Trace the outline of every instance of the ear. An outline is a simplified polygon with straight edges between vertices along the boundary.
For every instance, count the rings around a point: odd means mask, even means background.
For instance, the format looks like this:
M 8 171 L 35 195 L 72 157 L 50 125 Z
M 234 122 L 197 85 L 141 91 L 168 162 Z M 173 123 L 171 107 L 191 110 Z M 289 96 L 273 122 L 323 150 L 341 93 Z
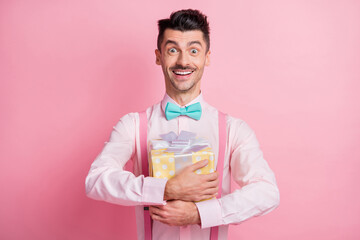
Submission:
M 206 57 L 205 61 L 205 65 L 208 66 L 210 65 L 210 56 L 211 52 L 209 49 L 208 52 L 207 52 L 205 57 Z
M 159 65 L 161 65 L 161 54 L 159 50 L 157 49 L 155 49 L 156 60 L 156 64 Z

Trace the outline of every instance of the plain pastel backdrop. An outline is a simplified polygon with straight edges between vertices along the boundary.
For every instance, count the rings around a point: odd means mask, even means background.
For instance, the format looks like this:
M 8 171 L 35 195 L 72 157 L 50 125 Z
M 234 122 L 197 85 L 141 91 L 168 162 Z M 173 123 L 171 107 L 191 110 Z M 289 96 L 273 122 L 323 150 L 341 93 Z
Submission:
M 257 217 L 230 228 L 230 239 L 304 240 L 360 240 L 360 96 L 360 0 L 320 0 L 198 1 L 188 0 L 180 1 L 58 0 L 7 1 L 1 0 L 0 5 L 0 193 L 0 239 L 8 240 L 17 239 L 54 239 L 85 240 L 136 239 L 136 230 L 134 209 L 89 199 L 85 195 L 84 181 L 91 164 L 108 139 L 113 126 L 125 113 L 140 111 L 162 99 L 164 86 L 161 68 L 155 64 L 155 54 L 158 19 L 165 18 L 173 11 L 186 8 L 197 8 L 209 16 L 211 31 L 211 64 L 205 71 L 202 83 L 203 96 L 211 104 L 225 112 L 244 120 L 255 130 L 265 156 L 276 175 L 281 195 L 280 207 L 266 216 Z

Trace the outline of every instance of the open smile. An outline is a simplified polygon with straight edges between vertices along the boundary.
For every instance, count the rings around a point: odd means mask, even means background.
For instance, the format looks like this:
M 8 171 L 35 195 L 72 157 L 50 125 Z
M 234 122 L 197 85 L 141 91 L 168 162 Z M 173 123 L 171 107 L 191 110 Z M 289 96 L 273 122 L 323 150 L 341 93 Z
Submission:
M 178 71 L 174 70 L 173 72 L 175 75 L 184 76 L 189 75 L 194 72 L 192 71 Z
M 191 69 L 173 69 L 172 71 L 176 79 L 181 80 L 185 80 L 189 79 L 192 74 L 195 70 Z

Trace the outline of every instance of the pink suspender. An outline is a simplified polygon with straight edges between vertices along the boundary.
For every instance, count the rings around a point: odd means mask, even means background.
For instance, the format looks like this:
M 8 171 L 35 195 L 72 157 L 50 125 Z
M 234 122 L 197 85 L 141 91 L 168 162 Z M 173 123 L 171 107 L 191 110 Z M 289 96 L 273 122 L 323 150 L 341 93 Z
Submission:
M 219 153 L 217 167 L 217 171 L 219 174 L 219 185 L 217 198 L 221 198 L 222 190 L 223 170 L 225 154 L 226 140 L 226 115 L 218 110 L 219 134 Z M 219 227 L 217 226 L 211 228 L 210 239 L 213 240 L 217 240 L 218 238 Z
M 140 133 L 139 131 L 140 141 L 141 156 L 142 162 L 142 172 L 145 177 L 149 176 L 148 156 L 147 149 L 147 116 L 145 111 L 140 113 L 139 112 L 140 126 Z M 145 240 L 151 240 L 152 238 L 152 220 L 149 213 L 149 208 L 148 206 L 144 206 L 144 224 Z
M 219 174 L 219 188 L 217 198 L 221 198 L 222 188 L 223 169 L 225 153 L 226 137 L 226 115 L 219 111 L 218 117 L 219 127 L 219 153 L 217 167 L 217 171 Z M 139 134 L 140 138 L 140 144 L 142 164 L 142 173 L 146 178 L 149 174 L 148 158 L 147 147 L 147 117 L 146 112 L 139 112 L 140 126 L 140 130 Z M 152 240 L 152 221 L 148 210 L 148 206 L 144 206 L 144 220 L 145 240 Z M 211 228 L 211 232 L 210 237 L 211 240 L 217 240 L 218 238 L 219 227 L 217 226 Z

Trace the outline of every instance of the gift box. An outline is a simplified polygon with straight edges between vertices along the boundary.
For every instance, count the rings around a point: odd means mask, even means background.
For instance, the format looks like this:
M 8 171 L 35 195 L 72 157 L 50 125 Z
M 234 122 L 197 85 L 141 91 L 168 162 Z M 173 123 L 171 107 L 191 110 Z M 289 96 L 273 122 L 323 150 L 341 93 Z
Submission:
M 215 156 L 208 141 L 202 138 L 197 138 L 195 133 L 183 131 L 178 136 L 173 132 L 166 134 L 160 135 L 161 139 L 155 140 L 151 140 L 150 143 L 149 161 L 150 175 L 157 178 L 169 179 L 173 177 L 180 171 L 187 166 L 188 166 L 205 159 L 209 159 L 208 165 L 200 169 L 196 170 L 196 174 L 206 174 L 214 172 L 215 160 Z

